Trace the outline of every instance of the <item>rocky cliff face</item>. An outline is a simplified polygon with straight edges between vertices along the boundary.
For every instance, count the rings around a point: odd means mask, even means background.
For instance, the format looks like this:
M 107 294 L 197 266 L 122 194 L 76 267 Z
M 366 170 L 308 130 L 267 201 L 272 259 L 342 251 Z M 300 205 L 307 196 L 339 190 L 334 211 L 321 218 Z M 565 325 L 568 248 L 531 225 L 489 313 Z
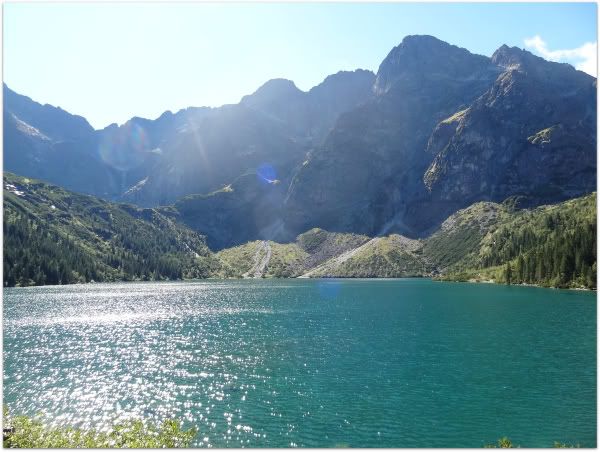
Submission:
M 9 89 L 4 83 L 3 90 L 5 112 L 16 118 L 23 124 L 27 124 L 31 127 L 34 127 L 41 135 L 52 138 L 55 141 L 64 141 L 69 140 L 74 141 L 82 139 L 88 139 L 94 134 L 94 130 L 84 117 L 70 114 L 59 107 L 55 107 L 47 104 L 42 105 L 32 100 L 28 97 L 19 94 Z
M 168 205 L 183 196 L 196 193 L 209 193 L 231 183 L 239 176 L 250 170 L 256 170 L 262 165 L 268 165 L 272 170 L 274 179 L 283 177 L 290 166 L 303 157 L 304 147 L 287 134 L 284 125 L 265 115 L 259 114 L 242 105 L 223 107 L 197 120 L 190 120 L 175 137 L 161 146 L 155 163 L 138 185 L 132 188 L 124 194 L 123 199 L 143 205 Z
M 319 145 L 334 125 L 340 114 L 355 108 L 372 97 L 372 88 L 375 76 L 372 72 L 364 70 L 342 71 L 327 77 L 324 81 L 307 92 L 300 91 L 291 80 L 279 79 L 270 80 L 258 89 L 254 94 L 244 97 L 240 103 L 253 111 L 258 112 L 286 126 L 289 134 L 314 145 Z
M 437 126 L 429 142 L 428 152 L 436 156 L 423 177 L 433 199 L 463 204 L 482 199 L 500 201 L 509 196 L 518 195 L 524 197 L 532 204 L 555 201 L 587 193 L 595 187 L 596 167 L 596 82 L 594 78 L 567 65 L 549 62 L 518 49 L 503 46 L 491 57 L 493 62 L 504 70 L 488 90 L 465 110 L 457 113 Z

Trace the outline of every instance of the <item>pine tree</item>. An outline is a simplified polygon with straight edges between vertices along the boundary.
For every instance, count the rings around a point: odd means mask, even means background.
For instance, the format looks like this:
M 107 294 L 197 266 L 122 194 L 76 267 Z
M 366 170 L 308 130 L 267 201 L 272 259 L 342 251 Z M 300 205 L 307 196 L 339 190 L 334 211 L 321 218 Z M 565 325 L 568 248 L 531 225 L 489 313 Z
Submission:
M 512 270 L 510 262 L 507 262 L 505 269 L 504 277 L 506 284 L 509 284 L 510 286 L 512 279 Z

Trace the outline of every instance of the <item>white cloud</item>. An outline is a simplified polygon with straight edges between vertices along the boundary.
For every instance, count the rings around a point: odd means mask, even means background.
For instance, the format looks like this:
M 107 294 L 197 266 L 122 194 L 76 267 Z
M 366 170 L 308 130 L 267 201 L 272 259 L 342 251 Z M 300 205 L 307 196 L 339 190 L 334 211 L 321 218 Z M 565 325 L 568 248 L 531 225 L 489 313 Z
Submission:
M 595 77 L 597 76 L 597 42 L 589 42 L 585 43 L 579 47 L 573 49 L 555 50 L 549 50 L 545 41 L 538 35 L 531 38 L 526 38 L 524 41 L 526 47 L 533 50 L 541 56 L 550 61 L 563 62 L 567 62 L 573 64 L 576 69 L 583 71 Z

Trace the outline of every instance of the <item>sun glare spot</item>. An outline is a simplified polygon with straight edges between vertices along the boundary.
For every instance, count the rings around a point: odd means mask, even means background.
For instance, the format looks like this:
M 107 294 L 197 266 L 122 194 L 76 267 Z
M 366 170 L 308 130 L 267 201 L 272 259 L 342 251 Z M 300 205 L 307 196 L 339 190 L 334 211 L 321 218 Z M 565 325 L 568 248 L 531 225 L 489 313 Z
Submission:
M 257 176 L 260 181 L 269 184 L 275 184 L 279 183 L 275 168 L 271 165 L 266 163 L 259 166 L 256 171 Z

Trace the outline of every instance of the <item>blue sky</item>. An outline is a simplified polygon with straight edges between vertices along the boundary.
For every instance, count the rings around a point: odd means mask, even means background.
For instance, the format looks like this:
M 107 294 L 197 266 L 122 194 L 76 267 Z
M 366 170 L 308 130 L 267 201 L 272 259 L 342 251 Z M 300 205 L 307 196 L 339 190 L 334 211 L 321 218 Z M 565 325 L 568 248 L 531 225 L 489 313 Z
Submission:
M 375 71 L 390 50 L 408 34 L 430 34 L 476 53 L 489 56 L 502 44 L 526 48 L 548 59 L 568 62 L 595 75 L 597 31 L 596 3 L 208 3 L 4 3 L 4 81 L 10 88 L 39 102 L 57 105 L 70 112 L 84 116 L 97 129 L 114 122 L 121 124 L 134 115 L 155 119 L 165 110 L 176 110 L 190 106 L 217 106 L 238 101 L 271 78 L 282 77 L 293 80 L 300 89 L 307 90 L 336 71 L 363 68 Z

